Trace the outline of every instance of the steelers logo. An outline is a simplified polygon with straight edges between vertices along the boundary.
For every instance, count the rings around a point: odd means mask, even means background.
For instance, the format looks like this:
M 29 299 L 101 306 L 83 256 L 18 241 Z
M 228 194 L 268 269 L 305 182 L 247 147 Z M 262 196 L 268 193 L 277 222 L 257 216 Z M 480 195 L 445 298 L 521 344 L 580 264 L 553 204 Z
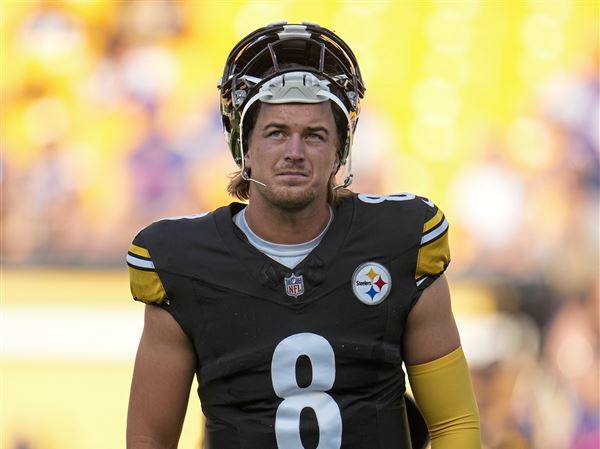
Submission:
M 388 270 L 381 264 L 374 262 L 368 262 L 358 266 L 352 277 L 352 288 L 354 293 L 359 300 L 365 304 L 370 305 L 375 305 L 379 304 L 386 299 L 391 289 L 391 276 Z

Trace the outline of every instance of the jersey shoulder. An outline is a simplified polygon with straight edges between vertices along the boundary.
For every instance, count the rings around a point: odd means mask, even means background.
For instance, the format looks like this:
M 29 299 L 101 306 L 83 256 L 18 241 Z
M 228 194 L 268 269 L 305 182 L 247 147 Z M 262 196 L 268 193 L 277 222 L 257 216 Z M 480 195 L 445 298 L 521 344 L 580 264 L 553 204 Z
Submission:
M 196 235 L 202 235 L 202 230 L 210 221 L 211 212 L 161 219 L 151 224 L 137 233 L 129 248 L 126 259 L 128 267 L 131 293 L 134 299 L 149 304 L 169 304 L 169 299 L 160 276 L 160 268 L 170 257 L 172 253 L 181 253 L 182 248 L 186 249 L 186 241 L 190 240 Z
M 450 261 L 450 251 L 448 239 L 448 222 L 442 210 L 428 198 L 407 192 L 384 195 L 360 194 L 356 195 L 357 202 L 363 215 L 378 217 L 394 232 L 400 235 L 408 235 L 411 243 L 418 247 L 418 254 L 415 266 L 415 282 L 419 289 L 424 289 L 445 271 Z

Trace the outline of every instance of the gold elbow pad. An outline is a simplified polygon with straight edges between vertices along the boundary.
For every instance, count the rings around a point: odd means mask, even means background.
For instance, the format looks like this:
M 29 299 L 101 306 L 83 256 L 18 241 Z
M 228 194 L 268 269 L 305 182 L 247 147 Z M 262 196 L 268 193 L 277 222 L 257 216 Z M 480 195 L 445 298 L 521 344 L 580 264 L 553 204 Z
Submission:
M 430 435 L 432 449 L 481 449 L 480 422 L 478 410 L 474 395 L 469 370 L 461 346 L 450 353 L 438 359 L 419 365 L 407 366 L 408 376 L 415 399 L 426 421 Z

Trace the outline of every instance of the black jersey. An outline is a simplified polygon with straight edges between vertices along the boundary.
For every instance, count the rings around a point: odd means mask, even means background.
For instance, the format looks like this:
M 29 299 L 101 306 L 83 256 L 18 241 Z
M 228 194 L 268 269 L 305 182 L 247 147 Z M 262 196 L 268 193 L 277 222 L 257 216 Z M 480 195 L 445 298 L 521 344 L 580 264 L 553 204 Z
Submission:
M 448 265 L 447 221 L 441 211 L 427 199 L 408 194 L 377 196 L 360 194 L 344 199 L 334 209 L 334 219 L 319 245 L 298 265 L 291 270 L 256 250 L 232 221 L 232 216 L 246 206 L 237 202 L 208 214 L 158 221 L 138 233 L 128 254 L 133 298 L 162 306 L 171 313 L 192 342 L 197 357 L 199 393 L 206 420 L 206 440 L 210 449 L 299 449 L 316 446 L 320 449 L 399 449 L 411 447 L 406 434 L 404 402 L 405 382 L 402 367 L 402 336 L 407 315 L 422 292 Z

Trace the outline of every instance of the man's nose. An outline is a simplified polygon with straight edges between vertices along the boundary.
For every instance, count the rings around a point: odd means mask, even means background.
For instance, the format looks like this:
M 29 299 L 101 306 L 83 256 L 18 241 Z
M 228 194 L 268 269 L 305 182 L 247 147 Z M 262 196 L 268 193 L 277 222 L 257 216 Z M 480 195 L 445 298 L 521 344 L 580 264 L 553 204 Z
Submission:
M 286 151 L 285 155 L 286 159 L 300 160 L 304 160 L 305 143 L 301 136 L 297 133 L 293 133 L 288 140 L 286 146 Z

